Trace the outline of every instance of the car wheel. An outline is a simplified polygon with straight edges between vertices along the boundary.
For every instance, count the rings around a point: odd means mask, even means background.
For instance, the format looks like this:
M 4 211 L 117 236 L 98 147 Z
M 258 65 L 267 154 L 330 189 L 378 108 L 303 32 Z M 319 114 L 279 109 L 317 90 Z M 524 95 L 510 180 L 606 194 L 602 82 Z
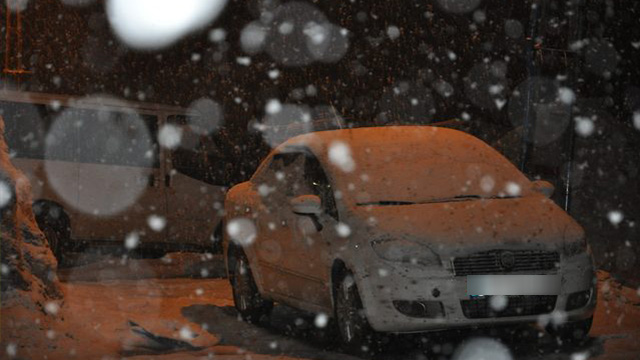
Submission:
M 63 236 L 61 231 L 52 225 L 45 225 L 42 231 L 46 238 L 50 248 L 52 251 L 60 266 L 64 264 L 64 251 L 62 243 Z
M 586 319 L 578 321 L 565 323 L 565 324 L 555 327 L 551 326 L 547 326 L 547 332 L 551 335 L 557 338 L 563 342 L 574 343 L 578 343 L 582 342 L 588 338 L 588 334 L 591 328 L 593 320 L 593 316 Z
M 342 344 L 350 350 L 358 352 L 370 352 L 373 341 L 374 332 L 367 321 L 359 294 L 352 275 L 348 273 L 342 280 L 336 289 L 335 317 L 337 328 Z
M 234 303 L 237 310 L 244 320 L 250 322 L 258 322 L 263 315 L 268 315 L 271 311 L 273 307 L 273 302 L 265 299 L 260 295 L 254 280 L 249 264 L 248 260 L 243 253 L 235 259 L 235 264 L 232 285 Z
M 213 254 L 222 254 L 223 252 L 223 248 L 222 244 L 223 240 L 222 231 L 222 224 L 221 224 L 216 227 L 216 228 L 211 236 L 212 245 L 211 250 Z

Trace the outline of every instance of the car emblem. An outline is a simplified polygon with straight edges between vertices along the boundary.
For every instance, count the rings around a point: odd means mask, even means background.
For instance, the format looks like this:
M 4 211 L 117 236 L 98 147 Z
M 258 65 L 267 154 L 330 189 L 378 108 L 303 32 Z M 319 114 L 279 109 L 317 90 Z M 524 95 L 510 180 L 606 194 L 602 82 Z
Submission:
M 515 265 L 515 257 L 513 253 L 509 251 L 506 251 L 501 253 L 500 260 L 501 266 L 506 270 L 511 270 Z

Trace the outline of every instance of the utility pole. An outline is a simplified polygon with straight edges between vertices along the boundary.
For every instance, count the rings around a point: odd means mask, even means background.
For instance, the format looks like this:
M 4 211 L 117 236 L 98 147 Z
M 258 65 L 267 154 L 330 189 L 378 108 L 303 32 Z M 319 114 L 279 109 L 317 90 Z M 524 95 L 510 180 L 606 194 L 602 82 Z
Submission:
M 5 29 L 5 49 L 4 64 L 2 73 L 15 79 L 19 85 L 23 76 L 32 72 L 24 68 L 23 59 L 23 28 L 22 15 L 19 9 L 19 4 L 20 0 L 7 0 L 4 7 L 6 12 Z

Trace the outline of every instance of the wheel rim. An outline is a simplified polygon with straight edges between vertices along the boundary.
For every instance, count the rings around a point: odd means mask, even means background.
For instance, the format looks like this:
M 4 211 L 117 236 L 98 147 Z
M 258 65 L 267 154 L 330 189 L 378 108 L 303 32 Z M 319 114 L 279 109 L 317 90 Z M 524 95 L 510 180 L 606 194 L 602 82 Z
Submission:
M 43 232 L 46 238 L 50 248 L 57 260 L 60 261 L 59 246 L 59 238 L 58 234 L 55 230 L 50 227 L 47 227 L 44 232 Z
M 352 306 L 351 296 L 350 295 L 351 289 L 346 289 L 342 288 L 340 297 L 341 297 L 337 311 L 337 316 L 339 323 L 341 334 L 346 343 L 350 343 L 354 338 L 354 321 L 357 321 L 354 317 L 354 310 Z
M 250 283 L 249 279 L 248 270 L 244 259 L 237 259 L 238 263 L 235 276 L 236 278 L 236 286 L 234 287 L 234 291 L 238 300 L 238 305 L 241 311 L 244 311 L 248 309 L 251 302 L 251 296 L 249 295 L 250 287 Z

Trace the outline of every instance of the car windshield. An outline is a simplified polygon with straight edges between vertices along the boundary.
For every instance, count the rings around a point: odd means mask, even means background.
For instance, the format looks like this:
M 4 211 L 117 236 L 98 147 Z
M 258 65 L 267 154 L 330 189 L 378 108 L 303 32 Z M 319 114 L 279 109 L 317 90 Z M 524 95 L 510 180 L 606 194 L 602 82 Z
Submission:
M 440 129 L 438 136 L 431 136 L 430 131 L 408 130 L 402 130 L 380 138 L 372 132 L 362 128 L 360 131 L 371 140 L 351 142 L 349 146 L 355 170 L 348 172 L 342 171 L 339 167 L 334 170 L 335 177 L 340 189 L 345 189 L 344 196 L 358 205 L 396 205 L 422 203 L 461 201 L 488 198 L 504 198 L 530 195 L 530 181 L 506 159 L 494 150 L 479 140 L 448 129 Z M 395 136 L 402 136 L 407 139 L 402 143 L 395 142 Z

